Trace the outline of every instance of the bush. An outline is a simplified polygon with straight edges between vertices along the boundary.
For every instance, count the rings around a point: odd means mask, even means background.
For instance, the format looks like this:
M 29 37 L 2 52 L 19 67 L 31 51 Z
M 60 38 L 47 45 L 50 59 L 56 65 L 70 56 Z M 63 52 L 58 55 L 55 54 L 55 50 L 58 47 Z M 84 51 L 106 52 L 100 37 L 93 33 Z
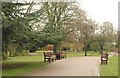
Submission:
M 15 52 L 15 56 L 20 56 L 20 52 Z
M 36 51 L 38 49 L 36 47 L 32 47 L 29 51 L 31 53 Z
M 27 56 L 29 53 L 29 51 L 27 50 L 23 50 L 20 55 L 23 56 Z
M 7 60 L 8 59 L 8 55 L 7 52 L 2 52 L 2 59 Z
M 70 50 L 71 49 L 67 47 L 63 47 L 63 48 L 60 49 L 64 51 Z

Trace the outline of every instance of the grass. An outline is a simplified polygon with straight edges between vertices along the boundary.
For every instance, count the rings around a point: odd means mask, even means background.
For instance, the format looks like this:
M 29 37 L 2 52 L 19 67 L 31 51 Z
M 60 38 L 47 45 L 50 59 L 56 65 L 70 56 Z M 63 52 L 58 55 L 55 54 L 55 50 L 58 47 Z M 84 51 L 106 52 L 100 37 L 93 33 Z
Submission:
M 2 67 L 1 64 L 2 66 L 2 61 L 0 59 L 0 77 L 2 77 Z
M 103 76 L 118 76 L 118 56 L 112 56 L 114 57 L 110 57 L 109 60 L 109 64 L 107 65 L 100 65 L 100 75 Z
M 68 52 L 67 55 L 67 57 L 74 57 L 85 56 L 85 53 L 83 52 Z M 96 52 L 91 52 L 93 51 L 89 52 L 88 51 L 87 56 L 100 56 L 100 54 Z
M 42 61 L 43 59 L 43 55 L 39 56 L 19 56 L 11 58 L 11 61 Z
M 37 62 L 30 61 L 32 62 L 27 62 L 26 65 L 25 65 L 21 67 L 9 69 L 6 69 L 2 71 L 2 75 L 5 76 L 19 76 L 28 72 L 30 72 L 36 69 L 41 68 L 49 63 L 40 62 L 36 61 Z
M 50 63 L 44 63 L 43 60 L 43 53 L 41 52 L 36 52 L 39 54 L 36 56 L 18 56 L 10 58 L 10 60 L 6 60 L 2 62 L 3 66 L 13 66 L 17 64 L 18 65 L 22 64 L 24 66 L 20 66 L 11 68 L 7 68 L 2 70 L 2 75 L 5 76 L 21 76 L 19 75 L 24 74 L 31 71 L 35 70 L 39 68 L 41 68 Z M 73 57 L 84 56 L 84 52 L 67 52 L 67 58 Z M 90 53 L 89 51 L 88 56 L 94 56 L 99 56 L 99 53 L 92 53 L 92 55 L 91 55 L 91 51 Z
M 43 51 L 45 50 L 41 51 L 35 51 L 35 53 L 41 53 L 46 52 L 48 51 Z
M 44 66 L 48 64 L 49 63 L 44 63 L 43 60 L 43 54 L 41 54 L 43 53 L 39 54 L 39 56 L 18 56 L 10 58 L 10 60 L 6 60 L 2 62 L 2 65 L 5 66 L 15 66 L 17 63 L 17 65 L 21 65 L 21 64 L 24 66 L 20 66 L 12 68 L 7 68 L 2 70 L 2 75 L 5 76 L 20 76 L 22 74 L 29 72 L 38 68 L 42 68 Z

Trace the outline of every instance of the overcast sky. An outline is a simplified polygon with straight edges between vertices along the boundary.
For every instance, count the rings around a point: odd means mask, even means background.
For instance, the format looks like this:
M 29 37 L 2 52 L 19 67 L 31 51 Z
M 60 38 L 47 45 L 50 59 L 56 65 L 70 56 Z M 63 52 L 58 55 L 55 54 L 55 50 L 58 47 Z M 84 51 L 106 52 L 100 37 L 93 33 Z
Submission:
M 83 9 L 87 11 L 88 16 L 92 18 L 94 20 L 101 24 L 106 21 L 111 22 L 112 22 L 115 29 L 118 29 L 118 3 L 120 0 L 77 0 L 80 4 L 80 5 Z M 39 0 L 19 0 L 22 1 L 41 1 Z M 66 0 L 69 1 L 75 1 L 73 0 Z M 54 1 L 56 0 L 52 0 L 50 1 Z M 44 0 L 40 0 L 42 1 Z M 51 0 L 47 0 L 49 1 Z
M 93 19 L 99 23 L 101 23 L 101 24 L 105 21 L 107 21 L 112 22 L 115 29 L 118 29 L 118 3 L 120 0 L 77 0 L 79 1 L 82 8 L 87 11 L 88 15 Z

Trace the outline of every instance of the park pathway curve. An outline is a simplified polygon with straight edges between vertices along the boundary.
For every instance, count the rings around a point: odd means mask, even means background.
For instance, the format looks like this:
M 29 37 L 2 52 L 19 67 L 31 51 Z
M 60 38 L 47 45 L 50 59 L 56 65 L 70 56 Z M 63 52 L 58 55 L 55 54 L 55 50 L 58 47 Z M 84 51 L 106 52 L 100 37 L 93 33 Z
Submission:
M 43 67 L 42 69 L 37 69 L 36 71 L 28 72 L 30 73 L 23 75 L 26 76 L 99 76 L 99 71 L 100 57 L 93 57 L 87 56 L 89 57 L 73 57 L 60 60 L 58 60 L 49 64 L 48 65 Z

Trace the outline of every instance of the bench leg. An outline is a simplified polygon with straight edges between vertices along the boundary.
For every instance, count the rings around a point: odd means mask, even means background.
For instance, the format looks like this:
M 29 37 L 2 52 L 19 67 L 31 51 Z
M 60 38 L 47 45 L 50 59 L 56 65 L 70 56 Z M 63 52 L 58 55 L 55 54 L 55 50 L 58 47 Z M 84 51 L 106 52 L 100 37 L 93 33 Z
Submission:
M 101 64 L 102 66 L 102 61 Z
M 52 63 L 54 60 L 54 58 L 51 58 Z
M 48 60 L 49 64 L 51 61 L 50 57 Z
M 55 61 L 55 57 L 53 58 L 54 60 L 52 61 Z
M 66 58 L 66 54 L 65 53 L 64 58 Z
M 56 56 L 55 58 L 55 62 L 57 60 Z
M 102 60 L 101 63 L 101 65 L 106 64 L 108 64 L 108 60 Z
M 106 61 L 101 60 L 101 64 L 102 66 L 105 62 Z
M 44 62 L 46 62 L 46 59 L 44 57 Z
M 106 64 L 108 64 L 108 60 L 106 60 Z

